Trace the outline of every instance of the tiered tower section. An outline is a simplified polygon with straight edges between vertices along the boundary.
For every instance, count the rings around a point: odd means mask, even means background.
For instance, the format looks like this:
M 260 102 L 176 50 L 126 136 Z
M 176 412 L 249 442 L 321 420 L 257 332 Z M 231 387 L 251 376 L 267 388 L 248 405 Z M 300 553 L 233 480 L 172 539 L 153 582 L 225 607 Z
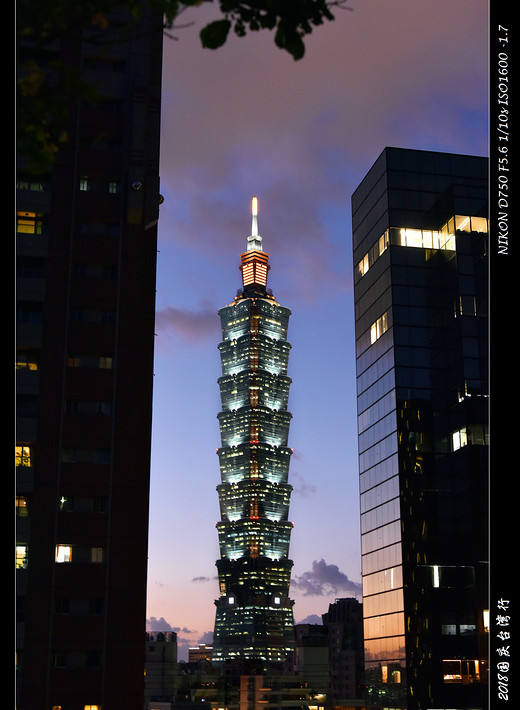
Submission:
M 290 382 L 287 372 L 290 345 L 286 339 L 290 310 L 279 305 L 267 288 L 268 256 L 262 249 L 262 241 L 257 228 L 257 202 L 253 197 L 252 235 L 248 238 L 247 251 L 241 255 L 242 288 L 231 304 L 220 310 L 222 341 L 219 346 L 223 374 L 219 379 L 222 410 L 219 415 L 221 446 L 218 450 L 221 482 L 217 487 L 221 519 L 217 524 L 221 558 L 217 562 L 220 596 L 215 603 L 217 608 L 213 646 L 213 661 L 258 659 L 265 665 L 284 661 L 287 653 L 292 648 L 294 625 L 289 589 L 292 562 L 288 557 L 292 524 L 288 519 L 291 486 L 288 481 L 291 450 L 287 445 L 291 414 L 287 411 Z

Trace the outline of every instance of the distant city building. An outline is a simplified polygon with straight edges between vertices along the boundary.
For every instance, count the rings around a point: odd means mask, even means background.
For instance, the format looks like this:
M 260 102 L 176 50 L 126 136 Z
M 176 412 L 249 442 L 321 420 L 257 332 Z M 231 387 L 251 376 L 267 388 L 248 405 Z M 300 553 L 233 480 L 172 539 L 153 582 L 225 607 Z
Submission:
M 176 687 L 177 665 L 177 634 L 173 632 L 146 633 L 145 676 L 145 699 L 144 710 L 162 710 L 161 705 L 167 703 L 168 710 Z
M 329 666 L 329 673 L 327 697 L 331 702 L 365 698 L 364 685 L 363 622 L 362 605 L 356 598 L 341 598 L 329 605 L 328 611 L 322 615 L 323 625 L 327 631 Z
M 352 196 L 355 304 L 364 633 L 366 679 L 371 699 L 384 708 L 487 708 L 488 584 L 488 403 L 487 320 L 488 160 L 478 157 L 386 147 Z
M 316 694 L 320 694 L 324 697 L 329 697 L 329 650 L 328 631 L 327 627 L 319 624 L 307 624 L 303 623 L 295 625 L 295 636 L 293 660 L 293 672 L 305 679 L 308 685 Z
M 144 690 L 146 587 L 157 239 L 162 48 L 162 12 L 145 11 L 143 21 L 125 31 L 129 17 L 122 11 L 110 16 L 106 30 L 94 24 L 82 31 L 72 28 L 37 50 L 24 38 L 19 46 L 47 73 L 60 61 L 98 91 L 98 100 L 63 103 L 64 125 L 68 138 L 48 173 L 35 174 L 22 156 L 17 167 L 16 485 L 17 709 L 142 710 Z M 52 88 L 60 83 L 51 77 Z
M 280 305 L 267 288 L 268 254 L 263 251 L 261 237 L 258 233 L 256 202 L 253 198 L 252 232 L 247 241 L 247 251 L 241 255 L 242 288 L 232 302 L 219 311 L 223 339 L 219 346 L 223 374 L 219 379 L 222 410 L 219 415 L 221 446 L 218 450 L 221 478 L 218 490 L 221 520 L 217 524 L 221 559 L 217 561 L 220 595 L 217 601 L 212 660 L 216 663 L 238 660 L 258 659 L 264 664 L 283 663 L 293 644 L 294 626 L 289 587 L 292 562 L 288 556 L 292 524 L 288 519 L 291 488 L 288 478 L 291 449 L 287 446 L 291 415 L 287 410 L 290 381 L 287 372 L 290 345 L 286 339 L 290 310 Z
M 212 645 L 202 644 L 198 644 L 198 647 L 189 647 L 188 652 L 188 663 L 194 663 L 200 661 L 211 661 L 212 649 Z

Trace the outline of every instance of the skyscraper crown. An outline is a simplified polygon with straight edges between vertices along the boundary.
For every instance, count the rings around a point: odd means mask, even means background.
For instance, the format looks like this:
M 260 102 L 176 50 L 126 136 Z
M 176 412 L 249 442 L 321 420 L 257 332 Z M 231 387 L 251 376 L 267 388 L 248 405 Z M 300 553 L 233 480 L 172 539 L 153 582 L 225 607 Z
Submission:
M 251 290 L 256 290 L 259 288 L 265 292 L 267 281 L 267 274 L 270 267 L 268 263 L 269 255 L 262 250 L 262 238 L 258 233 L 258 202 L 257 197 L 253 197 L 252 202 L 252 223 L 251 234 L 247 240 L 247 251 L 241 254 L 241 260 L 240 269 L 242 273 L 242 282 L 244 289 Z

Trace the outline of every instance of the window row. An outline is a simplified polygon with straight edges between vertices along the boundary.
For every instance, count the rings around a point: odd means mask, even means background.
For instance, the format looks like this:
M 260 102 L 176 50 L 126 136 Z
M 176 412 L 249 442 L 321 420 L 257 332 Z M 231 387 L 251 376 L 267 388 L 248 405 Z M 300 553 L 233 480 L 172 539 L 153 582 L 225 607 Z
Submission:
M 359 395 L 358 396 L 358 412 L 363 412 L 381 399 L 395 388 L 395 371 L 391 369 L 378 379 Z M 366 379 L 363 384 L 368 384 Z
M 389 457 L 397 451 L 398 445 L 396 431 L 385 438 L 377 442 L 376 444 L 359 455 L 359 469 L 361 474 Z
M 454 452 L 469 445 L 480 446 L 489 445 L 489 434 L 488 427 L 484 424 L 470 424 L 453 431 L 447 440 L 446 438 L 441 439 L 437 447 L 438 453 L 445 453 Z
M 73 415 L 97 415 L 110 416 L 112 412 L 112 403 L 108 401 L 71 400 L 69 398 L 66 402 L 66 413 Z
M 106 464 L 110 463 L 110 448 L 104 448 L 86 449 L 82 448 L 63 448 L 61 456 L 61 461 L 64 463 L 91 464 Z
M 71 311 L 71 320 L 76 322 L 87 323 L 111 324 L 116 322 L 116 311 L 109 309 L 88 309 L 78 308 Z M 38 301 L 33 302 L 25 301 L 18 301 L 16 309 L 16 317 L 17 323 L 24 324 L 43 324 L 43 303 Z
M 104 192 L 110 194 L 118 194 L 121 192 L 120 183 L 117 181 L 109 181 L 93 180 L 87 176 L 81 176 L 79 180 L 79 190 L 83 191 Z
M 16 221 L 16 230 L 18 234 L 48 235 L 48 215 L 29 211 L 18 211 Z M 120 228 L 119 222 L 84 221 L 78 221 L 76 224 L 76 231 L 80 234 L 93 235 L 116 236 L 119 234 Z M 110 191 L 117 190 L 114 186 Z M 113 183 L 108 184 L 113 186 Z
M 391 522 L 399 519 L 400 513 L 400 498 L 396 497 L 369 511 L 361 515 L 361 533 L 363 534 L 380 527 Z
M 455 683 L 466 684 L 480 682 L 480 661 L 477 659 L 473 660 L 461 659 L 446 659 L 442 661 L 443 667 L 443 677 L 444 683 Z
M 92 563 L 96 564 L 105 562 L 105 548 L 101 547 L 87 547 L 65 544 L 58 544 L 55 549 L 55 556 L 54 561 L 59 564 L 64 563 Z M 26 543 L 17 543 L 15 547 L 15 565 L 16 569 L 27 569 L 29 562 L 29 545 Z
M 101 668 L 103 655 L 102 651 L 95 650 L 93 651 L 54 651 L 52 658 L 53 658 L 53 668 L 67 668 L 71 669 L 88 668 Z M 94 706 L 84 706 L 92 708 Z
M 397 476 L 399 469 L 399 465 L 397 451 L 389 457 L 379 462 L 372 467 L 361 473 L 360 478 L 360 493 L 362 494 L 372 489 L 391 478 Z
M 372 595 L 390 591 L 396 589 L 401 588 L 403 584 L 402 566 L 398 566 L 383 570 L 364 576 L 362 581 L 363 587 L 363 596 L 364 598 Z
M 391 499 L 398 497 L 400 492 L 399 476 L 396 474 L 390 478 L 368 489 L 367 491 L 361 490 L 360 503 L 361 515 L 372 509 Z
M 402 554 L 401 543 L 399 543 L 380 549 L 362 556 L 362 574 L 364 575 L 371 574 L 377 571 L 388 568 L 397 566 L 402 564 Z
M 404 614 L 399 612 L 392 614 L 388 614 L 364 619 L 364 639 L 370 639 L 400 636 L 404 635 Z
M 78 308 L 71 311 L 71 320 L 77 322 L 84 323 L 113 324 L 116 320 L 116 311 L 109 309 L 90 309 Z
M 57 544 L 55 551 L 55 563 L 102 563 L 105 561 L 105 548 L 101 547 L 85 547 L 76 545 L 64 544 Z
M 59 500 L 59 508 L 60 512 L 104 513 L 108 511 L 108 496 L 64 496 L 63 494 Z M 17 517 L 28 517 L 30 513 L 30 500 L 26 494 L 17 494 L 15 501 L 15 513 Z
M 390 413 L 395 410 L 396 405 L 395 390 L 391 390 L 391 391 L 361 413 L 358 415 L 358 430 L 359 434 L 363 433 L 377 422 Z
M 366 554 L 374 551 L 377 549 L 393 545 L 401 540 L 401 524 L 399 519 L 395 519 L 394 521 L 383 525 L 376 529 L 369 531 L 361 536 L 361 544 L 362 554 Z M 398 498 L 397 503 L 398 506 Z
M 455 215 L 442 226 L 440 230 L 432 230 L 392 227 L 385 232 L 358 263 L 356 270 L 356 279 L 363 277 L 390 244 L 401 246 L 438 250 L 439 249 L 455 251 L 455 232 L 467 232 L 488 233 L 488 220 L 483 217 L 476 217 L 464 215 Z
M 110 416 L 112 412 L 112 403 L 105 401 L 71 400 L 67 400 L 65 410 L 67 414 L 74 415 L 97 415 Z M 21 394 L 17 394 L 17 403 L 16 414 L 20 417 L 31 417 L 37 415 L 37 395 Z
M 397 424 L 395 412 L 390 412 L 390 413 L 378 421 L 362 433 L 359 434 L 358 441 L 358 449 L 360 452 L 364 452 L 397 430 Z

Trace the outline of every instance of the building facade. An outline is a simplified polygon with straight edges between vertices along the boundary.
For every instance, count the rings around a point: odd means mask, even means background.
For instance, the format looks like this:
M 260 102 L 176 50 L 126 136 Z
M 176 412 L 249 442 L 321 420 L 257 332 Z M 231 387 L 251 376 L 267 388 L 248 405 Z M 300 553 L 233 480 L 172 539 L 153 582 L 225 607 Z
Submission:
M 46 70 L 59 60 L 97 90 L 96 102 L 71 101 L 64 124 L 69 137 L 48 173 L 34 174 L 26 158 L 20 157 L 17 174 L 17 244 L 16 479 L 17 707 L 21 710 L 87 710 L 143 707 L 149 492 L 159 177 L 159 147 L 162 52 L 162 13 L 148 15 L 122 39 L 118 31 L 129 24 L 124 13 L 112 17 L 108 27 L 67 32 L 42 48 L 24 47 Z
M 389 708 L 485 708 L 487 698 L 488 588 L 488 417 L 487 312 L 488 166 L 485 158 L 390 148 L 384 150 L 352 196 L 362 565 L 365 668 L 370 700 Z
M 222 410 L 218 416 L 222 444 L 218 451 L 221 479 L 218 489 L 221 518 L 217 525 L 221 558 L 217 562 L 220 595 L 217 599 L 212 661 L 216 663 L 238 660 L 257 659 L 263 664 L 282 663 L 292 646 L 294 628 L 289 586 L 292 563 L 288 556 L 292 524 L 288 518 L 291 487 L 288 478 L 291 449 L 287 446 L 291 415 L 287 410 L 290 382 L 287 371 L 290 348 L 287 337 L 290 310 L 280 305 L 267 288 L 268 254 L 263 251 L 257 225 L 256 202 L 253 198 L 252 234 L 247 241 L 247 251 L 241 255 L 242 288 L 232 302 L 219 311 L 222 329 L 222 341 L 219 346 L 222 368 L 219 382 Z
M 142 710 L 157 710 L 166 704 L 166 709 L 170 710 L 172 700 L 176 687 L 177 665 L 177 632 L 146 633 L 145 670 L 145 702 Z
M 362 605 L 356 598 L 339 598 L 329 605 L 327 613 L 322 614 L 323 626 L 327 630 L 329 665 L 328 699 L 334 702 L 364 698 L 363 635 L 363 622 Z

